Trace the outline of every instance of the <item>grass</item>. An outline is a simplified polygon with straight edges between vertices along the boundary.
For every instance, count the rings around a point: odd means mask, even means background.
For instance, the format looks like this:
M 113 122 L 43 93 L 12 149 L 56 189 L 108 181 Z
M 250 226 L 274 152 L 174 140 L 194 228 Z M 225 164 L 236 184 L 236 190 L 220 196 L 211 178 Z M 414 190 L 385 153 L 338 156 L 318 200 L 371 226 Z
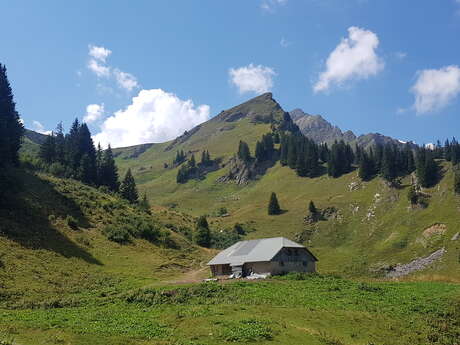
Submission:
M 199 265 L 208 258 L 209 254 L 194 246 L 179 234 L 172 232 L 165 227 L 162 221 L 169 213 L 148 215 L 118 198 L 72 180 L 59 179 L 45 175 L 36 175 L 20 171 L 18 175 L 23 187 L 17 198 L 8 209 L 0 209 L 0 306 L 17 307 L 42 307 L 48 305 L 73 306 L 101 296 L 109 296 L 129 289 L 156 283 L 176 276 Z M 109 240 L 104 232 L 107 226 L 115 226 L 119 229 L 127 229 L 127 243 L 121 244 Z M 180 221 L 184 224 L 192 220 L 185 218 Z
M 183 142 L 173 145 L 172 150 L 166 150 L 172 142 L 156 144 L 138 156 L 130 159 L 132 149 L 117 149 L 117 162 L 122 171 L 131 168 L 140 189 L 165 210 L 172 206 L 176 211 L 197 216 L 208 213 L 211 226 L 216 231 L 232 228 L 235 223 L 250 224 L 255 231 L 248 234 L 248 238 L 283 236 L 293 239 L 304 237 L 305 242 L 320 259 L 318 265 L 320 272 L 345 274 L 351 276 L 380 276 L 380 268 L 408 262 L 420 256 L 426 256 L 444 246 L 448 252 L 437 265 L 413 276 L 422 275 L 426 278 L 460 281 L 459 257 L 460 253 L 460 242 L 449 241 L 460 226 L 458 212 L 460 201 L 453 191 L 453 174 L 449 163 L 442 162 L 443 177 L 438 185 L 423 191 L 430 195 L 427 209 L 412 209 L 407 198 L 407 190 L 410 184 L 410 178 L 406 176 L 400 189 L 389 188 L 379 177 L 367 182 L 361 182 L 355 171 L 336 179 L 324 175 L 314 178 L 299 178 L 292 169 L 276 164 L 260 179 L 244 186 L 216 182 L 217 178 L 225 174 L 227 168 L 209 173 L 203 181 L 192 180 L 185 184 L 176 184 L 177 168 L 164 168 L 164 163 L 171 163 L 177 150 L 184 150 L 189 156 L 193 153 L 197 154 L 206 149 L 212 156 L 221 158 L 224 163 L 235 154 L 239 140 L 247 141 L 253 153 L 257 139 L 271 130 L 268 124 L 254 124 L 249 116 L 234 122 L 226 122 L 217 117 L 201 125 L 198 131 Z M 309 225 L 304 222 L 310 199 L 320 208 L 333 207 L 338 210 L 335 218 Z M 276 192 L 280 204 L 285 213 L 275 216 L 268 216 L 267 211 L 268 200 L 271 192 Z M 424 239 L 422 232 L 435 223 L 442 223 L 448 227 L 444 234 Z M 271 108 L 249 103 L 241 106 L 237 111 L 269 113 Z M 228 217 L 213 216 L 222 206 L 228 210 Z M 350 188 L 353 184 L 358 187 Z
M 93 301 L 82 306 L 26 310 L 0 310 L 0 332 L 15 337 L 22 344 L 40 344 L 36 339 L 50 339 L 58 334 L 64 343 L 81 345 L 98 343 L 105 344 L 222 344 L 230 343 L 291 344 L 454 344 L 460 332 L 458 301 L 460 297 L 460 287 L 455 284 L 428 282 L 386 283 L 368 282 L 364 283 L 328 276 L 307 276 L 301 280 L 285 278 L 256 282 L 237 282 L 224 284 L 206 283 L 177 287 L 168 286 L 143 289 Z

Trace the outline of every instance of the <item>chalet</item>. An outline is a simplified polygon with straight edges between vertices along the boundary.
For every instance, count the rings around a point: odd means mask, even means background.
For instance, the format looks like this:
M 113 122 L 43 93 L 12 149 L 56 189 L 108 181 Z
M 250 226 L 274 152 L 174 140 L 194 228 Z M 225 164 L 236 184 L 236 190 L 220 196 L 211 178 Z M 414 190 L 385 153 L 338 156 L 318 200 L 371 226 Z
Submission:
M 238 242 L 216 255 L 208 264 L 209 265 L 213 276 L 231 275 L 238 276 L 247 276 L 253 273 L 260 274 L 267 274 L 276 275 L 291 272 L 315 272 L 317 258 L 305 247 L 301 245 L 283 237 L 259 239 Z

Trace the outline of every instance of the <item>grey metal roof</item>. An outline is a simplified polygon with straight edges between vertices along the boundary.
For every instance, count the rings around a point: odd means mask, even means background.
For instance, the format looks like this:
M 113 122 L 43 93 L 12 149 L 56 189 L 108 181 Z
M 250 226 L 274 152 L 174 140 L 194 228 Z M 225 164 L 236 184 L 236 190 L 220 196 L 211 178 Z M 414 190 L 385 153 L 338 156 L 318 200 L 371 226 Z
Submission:
M 255 262 L 270 261 L 283 247 L 296 248 L 307 248 L 286 238 L 282 237 L 276 237 L 274 238 L 268 238 L 244 241 L 238 242 L 221 252 L 208 262 L 208 265 L 229 264 L 232 266 L 242 265 L 247 262 Z

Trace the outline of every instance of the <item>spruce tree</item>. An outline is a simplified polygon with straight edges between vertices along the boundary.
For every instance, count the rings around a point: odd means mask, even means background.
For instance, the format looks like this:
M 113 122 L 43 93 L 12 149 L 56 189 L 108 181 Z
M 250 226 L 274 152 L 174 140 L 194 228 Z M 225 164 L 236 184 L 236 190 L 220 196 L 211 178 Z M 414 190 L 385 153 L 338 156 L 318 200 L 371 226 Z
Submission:
M 454 173 L 454 190 L 456 194 L 460 194 L 460 171 L 457 166 L 457 168 Z
M 149 201 L 145 192 L 142 199 L 139 203 L 139 208 L 143 211 L 149 214 L 151 214 L 150 205 Z
M 39 155 L 40 158 L 45 164 L 50 165 L 54 162 L 56 161 L 56 144 L 55 137 L 52 133 L 51 135 L 48 135 L 40 146 Z
M 133 177 L 131 171 L 131 169 L 128 169 L 124 178 L 120 186 L 120 195 L 131 203 L 137 203 L 138 201 L 138 193 L 134 178 Z
M 24 128 L 22 124 L 13 99 L 13 95 L 11 87 L 7 77 L 7 71 L 4 65 L 0 64 L 0 168 L 9 165 L 19 165 L 19 150 L 21 145 Z
M 238 158 L 246 162 L 248 162 L 251 158 L 249 147 L 247 143 L 243 141 L 240 141 L 239 144 L 238 152 L 237 154 Z
M 202 216 L 198 218 L 195 231 L 195 243 L 203 247 L 209 248 L 211 244 L 211 234 L 207 220 L 205 216 Z
M 118 175 L 118 171 L 114 161 L 112 149 L 111 150 L 110 144 L 104 152 L 102 161 L 101 172 L 101 178 L 100 185 L 106 186 L 111 190 L 116 192 L 119 188 Z
M 272 191 L 270 198 L 268 206 L 268 214 L 271 215 L 277 215 L 281 213 L 281 209 L 278 202 L 276 194 L 273 192 Z
M 373 175 L 372 162 L 366 152 L 362 151 L 364 152 L 361 152 L 361 156 L 359 164 L 358 175 L 361 179 L 365 181 L 369 180 L 372 176 Z
M 65 165 L 66 152 L 65 151 L 65 139 L 62 122 L 61 122 L 57 125 L 55 133 L 55 157 L 57 162 L 63 165 Z
M 315 216 L 316 215 L 318 211 L 313 201 L 311 200 L 308 207 L 310 214 Z

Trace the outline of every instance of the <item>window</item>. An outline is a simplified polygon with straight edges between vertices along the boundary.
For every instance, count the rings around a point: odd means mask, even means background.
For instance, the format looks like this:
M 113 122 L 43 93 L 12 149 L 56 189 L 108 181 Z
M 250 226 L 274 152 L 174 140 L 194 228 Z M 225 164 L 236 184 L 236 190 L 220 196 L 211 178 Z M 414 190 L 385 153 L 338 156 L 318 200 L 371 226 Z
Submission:
M 290 256 L 291 256 L 292 252 L 291 249 L 287 249 L 287 255 Z
M 307 266 L 307 262 L 305 261 L 302 262 L 303 266 Z
M 284 261 L 280 261 L 280 266 L 284 266 Z

